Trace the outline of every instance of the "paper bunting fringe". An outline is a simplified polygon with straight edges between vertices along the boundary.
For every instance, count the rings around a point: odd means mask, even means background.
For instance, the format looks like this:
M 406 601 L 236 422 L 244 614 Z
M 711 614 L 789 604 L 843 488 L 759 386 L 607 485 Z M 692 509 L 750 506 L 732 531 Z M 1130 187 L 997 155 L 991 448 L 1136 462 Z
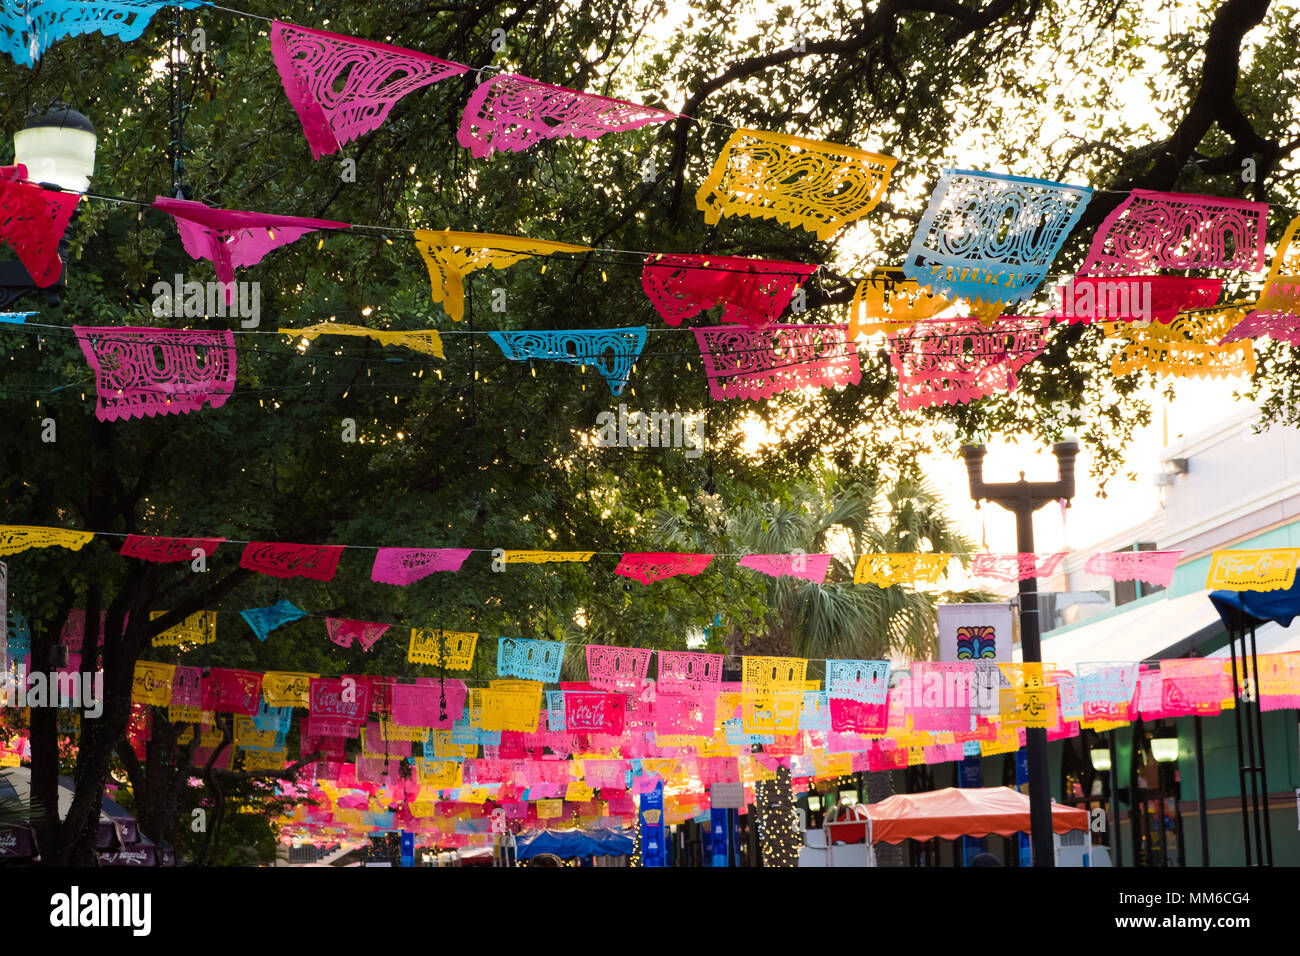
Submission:
M 62 39 L 96 32 L 127 42 L 140 38 L 154 15 L 165 7 L 195 8 L 208 5 L 207 0 L 107 0 L 80 2 L 69 0 L 7 0 L 0 9 L 0 50 L 10 55 L 17 64 L 32 67 L 53 44 Z
M 953 304 L 952 300 L 922 288 L 900 270 L 888 269 L 874 269 L 868 278 L 859 282 L 850 305 L 849 338 L 855 341 L 859 335 L 869 335 L 880 332 L 893 333 L 909 327 L 918 321 L 929 319 Z
M 1031 297 L 1091 199 L 1092 189 L 1038 179 L 948 168 L 943 172 L 918 225 L 902 269 L 909 278 L 943 296 L 967 299 L 975 303 L 1018 302 Z
M 218 331 L 175 330 L 152 328 L 73 326 L 79 346 L 95 376 L 97 401 L 96 417 L 102 421 L 191 413 L 208 404 L 214 409 L 222 406 L 234 391 L 236 364 L 233 334 L 230 330 Z
M 1221 550 L 1212 552 L 1210 569 L 1207 576 L 1206 587 L 1211 590 L 1252 591 L 1289 590 L 1295 583 L 1297 566 L 1300 561 L 1300 549 L 1280 548 L 1261 550 Z
M 403 346 L 418 352 L 440 358 L 445 358 L 441 337 L 436 330 L 388 331 L 337 323 L 323 323 L 300 329 L 285 328 L 279 329 L 280 334 L 310 341 L 321 335 L 337 335 L 369 337 L 384 346 L 393 345 Z
M 158 197 L 153 206 L 173 216 L 186 251 L 194 259 L 206 259 L 213 263 L 217 280 L 226 285 L 226 302 L 230 302 L 233 295 L 234 269 L 256 265 L 268 253 L 319 229 L 348 229 L 348 223 L 319 219 L 213 208 L 199 202 Z
M 644 585 L 678 575 L 696 576 L 702 572 L 715 556 L 706 554 L 655 553 L 625 553 L 613 573 L 640 581 Z
M 1214 268 L 1262 271 L 1268 204 L 1231 198 L 1133 189 L 1098 228 L 1079 275 L 1115 276 L 1148 273 L 1155 269 L 1191 269 Z
M 55 192 L 26 181 L 28 172 L 24 165 L 0 167 L 0 240 L 10 246 L 38 287 L 48 287 L 57 281 L 64 268 L 58 247 L 79 201 L 78 194 Z
M 1220 344 L 1244 318 L 1244 313 L 1237 307 L 1229 307 L 1215 313 L 1181 315 L 1167 325 L 1155 324 L 1143 327 L 1105 324 L 1106 336 L 1121 340 L 1121 350 L 1111 359 L 1111 372 L 1117 377 L 1142 370 L 1173 377 L 1204 377 L 1253 376 L 1256 366 L 1253 343 L 1249 340 Z
M 677 255 L 657 254 L 647 257 L 642 273 L 643 290 L 669 326 L 679 326 L 683 320 L 718 305 L 724 306 L 722 318 L 726 322 L 739 322 L 754 328 L 768 326 L 779 318 L 788 306 L 794 293 L 819 267 L 809 264 L 728 256 L 689 254 Z
M 892 340 L 890 359 L 899 377 L 899 407 L 904 411 L 940 404 L 964 403 L 1000 392 L 1013 392 L 1018 385 L 1017 373 L 1046 349 L 1043 337 L 1048 319 L 1035 317 L 1003 316 L 987 329 L 975 318 L 918 322 Z
M 773 325 L 758 331 L 737 325 L 693 329 L 705 368 L 711 397 L 716 400 L 743 399 L 765 399 L 784 391 L 803 388 L 836 387 L 860 382 L 861 370 L 857 350 L 849 338 L 847 325 Z
M 741 128 L 732 134 L 696 197 L 696 203 L 711 226 L 724 217 L 735 215 L 771 219 L 815 233 L 819 239 L 827 239 L 844 226 L 865 216 L 881 201 L 897 159 L 850 147 L 778 133 Z
M 285 624 L 306 617 L 306 612 L 286 600 L 282 599 L 268 607 L 252 608 L 241 611 L 240 615 L 253 631 L 259 641 L 264 642 L 271 631 Z
M 1106 576 L 1118 581 L 1138 579 L 1153 585 L 1168 586 L 1172 581 L 1174 570 L 1183 551 L 1145 551 L 1099 552 L 1090 556 L 1084 566 L 1084 572 Z
M 458 571 L 472 552 L 470 549 L 420 549 L 378 548 L 371 576 L 373 581 L 401 586 L 408 585 L 438 571 Z
M 0 557 L 21 553 L 30 548 L 62 547 L 77 552 L 94 537 L 94 533 L 57 528 L 9 525 L 0 525 Z
M 411 92 L 450 77 L 468 72 L 468 67 L 395 46 L 276 22 L 271 27 L 271 52 L 287 96 L 298 115 L 314 159 L 337 152 L 342 146 L 381 126 L 396 103 Z
M 449 231 L 415 230 L 414 235 L 417 248 L 424 260 L 429 274 L 433 301 L 442 304 L 448 315 L 456 321 L 462 321 L 464 313 L 464 279 L 472 272 L 489 266 L 501 270 L 532 256 L 546 256 L 558 252 L 578 253 L 592 251 L 589 247 L 563 243 L 484 233 Z
M 743 556 L 737 565 L 749 568 L 772 577 L 792 576 L 819 584 L 823 582 L 829 569 L 831 554 L 755 554 Z
M 195 557 L 195 551 L 199 552 L 206 558 L 211 557 L 224 539 L 214 538 L 180 538 L 128 535 L 118 554 L 123 556 L 161 563 L 192 561 Z
M 1059 552 L 1052 554 L 998 554 L 980 553 L 973 556 L 971 572 L 972 577 L 1003 581 L 1010 583 L 1038 578 L 1048 578 L 1052 576 L 1067 552 Z
M 288 543 L 252 542 L 245 547 L 241 556 L 240 567 L 278 578 L 301 577 L 321 581 L 327 581 L 333 578 L 344 549 L 343 545 L 308 545 Z
M 621 395 L 628 382 L 632 368 L 644 347 L 647 335 L 646 327 L 592 330 L 491 332 L 489 336 L 501 349 L 506 358 L 515 361 L 545 360 L 580 366 L 593 365 L 606 380 L 613 395 Z
M 859 557 L 854 574 L 854 584 L 873 584 L 881 588 L 903 583 L 915 584 L 919 582 L 936 583 L 945 571 L 952 558 L 951 554 L 944 553 L 926 554 L 903 553 L 899 554 L 865 554 Z
M 543 83 L 514 74 L 501 74 L 480 84 L 473 92 L 465 108 L 456 140 L 477 158 L 486 158 L 495 151 L 520 152 L 543 140 L 569 136 L 591 139 L 613 132 L 620 132 L 675 119 L 678 115 L 654 108 Z
M 327 634 L 330 640 L 337 645 L 349 649 L 355 640 L 361 647 L 363 651 L 369 651 L 379 638 L 390 629 L 390 625 L 364 621 L 326 617 Z

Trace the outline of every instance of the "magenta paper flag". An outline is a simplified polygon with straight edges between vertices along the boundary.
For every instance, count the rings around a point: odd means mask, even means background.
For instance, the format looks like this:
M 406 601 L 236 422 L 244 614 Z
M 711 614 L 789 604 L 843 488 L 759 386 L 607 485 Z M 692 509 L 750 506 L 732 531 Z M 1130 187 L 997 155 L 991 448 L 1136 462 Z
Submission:
M 565 691 L 565 713 L 566 731 L 572 733 L 603 733 L 617 736 L 623 734 L 625 719 L 626 696 L 622 694 L 595 692 Z
M 1219 300 L 1223 279 L 1156 275 L 1097 277 L 1079 275 L 1069 285 L 1058 287 L 1062 307 L 1047 314 L 1051 319 L 1072 323 L 1156 321 L 1165 324 L 1172 322 L 1183 311 L 1210 308 Z
M 458 571 L 471 553 L 472 549 L 425 549 L 379 548 L 372 570 L 372 581 L 401 586 L 408 585 L 438 571 Z
M 202 669 L 198 667 L 177 665 L 173 673 L 173 680 L 170 707 L 175 708 L 201 708 L 203 703 L 202 678 Z
M 647 257 L 642 274 L 643 289 L 665 322 L 671 326 L 679 326 L 683 320 L 716 306 L 723 305 L 723 322 L 738 322 L 755 329 L 771 325 L 783 314 L 796 290 L 816 271 L 818 265 L 728 256 L 693 254 L 677 255 L 655 254 Z
M 836 387 L 860 382 L 861 370 L 857 348 L 849 337 L 847 325 L 820 324 L 816 325 L 773 325 L 757 330 L 739 324 L 693 329 L 704 365 L 711 397 L 716 400 L 743 399 L 760 400 L 785 391 L 806 388 Z
M 355 772 L 357 781 L 384 784 L 400 780 L 400 769 L 402 761 L 398 759 L 369 758 L 358 756 L 356 760 L 356 767 Z
M 712 560 L 713 555 L 705 554 L 659 553 L 625 553 L 613 573 L 637 580 L 646 585 L 656 581 L 679 575 L 695 576 L 701 573 Z
M 627 785 L 626 775 L 630 767 L 629 761 L 619 759 L 609 760 L 593 760 L 589 759 L 583 761 L 583 776 L 588 786 L 593 788 L 619 790 L 625 790 Z
M 1049 554 L 1000 554 L 982 553 L 974 555 L 971 573 L 972 577 L 1004 581 L 1009 583 L 1017 581 L 1051 577 L 1067 552 Z
M 333 578 L 344 549 L 341 545 L 311 545 L 290 543 L 250 542 L 241 555 L 240 567 L 278 578 L 302 577 L 314 580 L 327 581 Z
M 394 722 L 402 726 L 427 727 L 438 729 L 451 729 L 454 722 L 460 720 L 464 711 L 467 695 L 467 686 L 464 681 L 451 679 L 443 681 L 432 680 L 427 684 L 397 684 L 392 687 L 392 714 Z
M 712 736 L 715 728 L 717 695 L 685 690 L 681 693 L 667 693 L 661 690 L 656 697 L 654 713 L 656 734 Z
M 411 756 L 411 741 L 405 740 L 385 740 L 382 733 L 382 729 L 379 721 L 371 720 L 364 725 L 362 739 L 364 752 L 374 755 L 382 755 L 387 758 Z
M 1184 551 L 1169 551 L 1098 552 L 1090 556 L 1084 566 L 1084 572 L 1106 576 L 1118 581 L 1124 581 L 1137 579 L 1155 585 L 1167 586 L 1171 583 L 1176 565 Z
M 359 643 L 364 651 L 368 651 L 383 634 L 391 627 L 387 624 L 326 617 L 327 632 L 331 641 L 344 648 L 351 648 L 354 639 Z
M 196 556 L 195 551 L 201 552 L 205 558 L 210 557 L 225 538 L 183 538 L 128 535 L 119 553 L 121 556 L 161 563 L 192 561 Z
M 261 698 L 262 673 L 258 672 L 220 668 L 211 668 L 203 686 L 202 699 L 202 709 L 206 711 L 218 711 L 249 715 L 257 714 Z
M 318 229 L 346 229 L 350 224 L 336 221 L 235 210 L 216 209 L 199 202 L 158 197 L 153 205 L 173 216 L 187 253 L 196 259 L 207 259 L 213 263 L 218 281 L 226 284 L 226 303 L 232 303 L 234 294 L 234 269 L 255 265 L 268 253 Z
M 856 700 L 840 698 L 830 698 L 829 705 L 831 727 L 834 734 L 882 734 L 888 729 L 889 703 L 868 703 Z
M 1007 316 L 998 318 L 989 329 L 976 317 L 919 321 L 891 339 L 890 360 L 899 377 L 898 405 L 901 410 L 913 410 L 936 405 L 961 403 L 1002 392 L 1014 392 L 1018 386 L 1018 373 L 1045 350 L 1044 333 L 1050 323 L 1046 317 Z
M 314 733 L 321 735 L 353 737 L 370 712 L 371 706 L 371 689 L 369 684 L 350 678 L 314 678 L 310 680 L 309 703 L 309 715 Z
M 1157 269 L 1198 269 L 1211 268 L 1259 271 L 1264 268 L 1268 204 L 1232 198 L 1134 189 L 1105 219 L 1098 228 L 1079 275 L 1118 276 L 1147 273 Z
M 720 692 L 724 655 L 693 652 L 658 651 L 657 655 L 658 671 L 657 685 L 661 693 L 681 694 L 690 691 L 715 696 Z
M 277 22 L 271 28 L 271 52 L 287 96 L 296 111 L 315 160 L 336 152 L 344 145 L 381 126 L 396 103 L 409 93 L 447 78 L 468 72 L 469 67 L 405 48 Z
M 625 131 L 674 119 L 678 115 L 663 110 L 547 84 L 514 74 L 503 74 L 483 82 L 475 89 L 466 105 L 456 139 L 477 158 L 487 158 L 493 151 L 520 152 L 542 140 L 569 136 L 594 139 L 607 133 Z
M 586 648 L 588 679 L 594 688 L 610 691 L 626 691 L 640 688 L 647 674 L 652 651 L 646 648 L 633 648 L 588 644 Z
M 737 564 L 773 577 L 794 576 L 815 583 L 822 583 L 828 571 L 831 555 L 827 554 L 751 554 L 741 558 Z
M 233 392 L 236 375 L 236 359 L 232 331 L 177 330 L 139 327 L 73 327 L 79 346 L 95 376 L 97 420 L 105 421 L 191 413 L 208 404 L 214 409 L 223 406 Z

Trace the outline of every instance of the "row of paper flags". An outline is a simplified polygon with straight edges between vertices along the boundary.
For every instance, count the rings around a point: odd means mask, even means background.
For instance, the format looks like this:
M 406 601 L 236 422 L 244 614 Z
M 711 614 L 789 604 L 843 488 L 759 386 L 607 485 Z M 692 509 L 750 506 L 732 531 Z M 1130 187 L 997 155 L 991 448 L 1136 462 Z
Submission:
M 1287 590 L 1294 586 L 1300 559 L 1299 548 L 1217 550 L 1212 553 L 1206 588 L 1241 591 Z M 239 567 L 277 578 L 300 577 L 323 582 L 333 579 L 346 546 L 253 541 L 244 544 Z M 372 568 L 371 580 L 404 587 L 439 571 L 459 571 L 475 549 L 378 547 Z M 853 583 L 885 587 L 897 584 L 935 583 L 946 573 L 953 553 L 871 553 L 858 556 Z M 1183 551 L 1098 552 L 1089 556 L 1083 572 L 1167 587 Z M 189 562 L 208 559 L 226 539 L 217 537 L 165 537 L 128 534 L 118 553 L 122 556 L 160 563 Z M 647 584 L 679 575 L 697 576 L 712 564 L 715 554 L 663 552 L 623 553 L 613 572 Z M 1067 552 L 1049 554 L 974 553 L 971 572 L 974 578 L 1009 582 L 1053 576 Z M 96 536 L 94 532 L 38 526 L 0 525 L 0 558 L 34 548 L 59 547 L 79 551 Z M 792 576 L 818 584 L 825 581 L 832 555 L 795 553 L 743 555 L 736 564 L 773 577 Z M 496 549 L 490 551 L 494 570 L 503 570 L 511 564 L 587 563 L 598 552 Z

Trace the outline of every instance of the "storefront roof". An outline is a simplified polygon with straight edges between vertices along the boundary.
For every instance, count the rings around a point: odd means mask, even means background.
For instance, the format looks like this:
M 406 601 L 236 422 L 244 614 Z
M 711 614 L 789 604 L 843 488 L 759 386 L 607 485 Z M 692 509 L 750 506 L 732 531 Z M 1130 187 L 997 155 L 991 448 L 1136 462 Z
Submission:
M 1130 661 L 1182 656 L 1223 631 L 1218 611 L 1208 598 L 1210 592 L 1203 590 L 1177 597 L 1153 596 L 1095 619 L 1048 633 L 1042 637 L 1042 660 L 1069 669 L 1081 661 Z M 1021 649 L 1017 647 L 1014 658 L 1021 661 Z

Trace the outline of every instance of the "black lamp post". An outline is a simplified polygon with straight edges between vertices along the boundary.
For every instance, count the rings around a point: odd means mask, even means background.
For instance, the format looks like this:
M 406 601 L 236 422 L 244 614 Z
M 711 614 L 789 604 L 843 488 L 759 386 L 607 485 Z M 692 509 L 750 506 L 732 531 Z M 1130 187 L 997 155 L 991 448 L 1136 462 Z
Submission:
M 14 136 L 15 164 L 27 167 L 28 180 L 45 188 L 61 191 L 85 192 L 93 175 L 97 134 L 91 121 L 80 112 L 59 106 L 40 116 L 29 117 L 23 129 Z M 48 286 L 39 286 L 22 263 L 15 261 L 0 261 L 0 309 L 5 309 L 27 294 L 45 292 L 50 306 L 59 304 L 58 289 L 65 287 L 67 256 L 66 241 L 61 240 L 57 251 L 64 264 L 56 281 Z
M 967 466 L 971 496 L 976 502 L 991 501 L 1016 515 L 1017 549 L 1021 554 L 1034 554 L 1033 513 L 1052 502 L 1072 499 L 1075 493 L 1074 466 L 1079 447 L 1075 440 L 1054 444 L 1053 452 L 1058 461 L 1058 479 L 1054 482 L 1027 482 L 1022 471 L 1018 482 L 985 483 L 983 479 L 983 462 L 986 452 L 985 446 L 962 446 L 961 451 Z M 1031 836 L 1034 867 L 1051 867 L 1055 866 L 1050 805 L 1050 791 L 1046 745 L 1046 730 L 1042 728 L 1026 728 L 1026 747 L 1028 760 Z M 1038 616 L 1037 576 L 1019 580 L 1022 657 L 1025 663 L 1041 663 L 1040 625 Z

